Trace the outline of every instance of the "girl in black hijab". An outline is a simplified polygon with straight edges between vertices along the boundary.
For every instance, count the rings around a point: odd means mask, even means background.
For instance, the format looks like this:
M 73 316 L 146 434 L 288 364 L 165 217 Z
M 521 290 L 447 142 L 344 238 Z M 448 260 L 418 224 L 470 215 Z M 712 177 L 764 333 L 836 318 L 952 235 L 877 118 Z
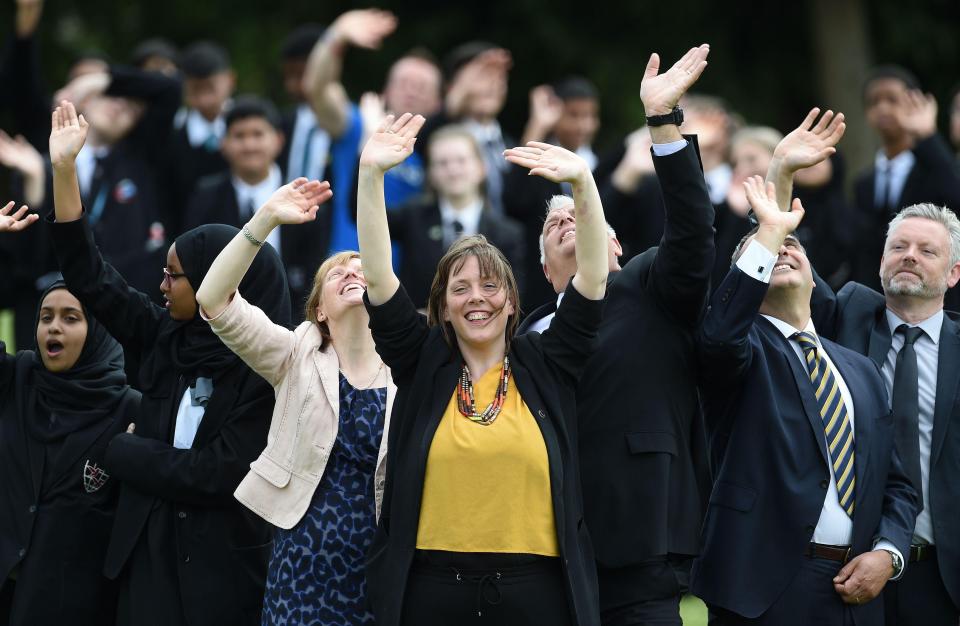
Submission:
M 66 288 L 64 283 L 58 280 L 41 295 L 36 318 L 36 348 L 11 354 L 0 348 L 0 564 L 0 624 L 47 625 L 73 624 L 96 626 L 113 623 L 116 599 L 116 586 L 101 574 L 119 492 L 118 483 L 104 468 L 104 455 L 108 442 L 135 418 L 141 395 L 126 384 L 122 348 Z
M 66 284 L 122 344 L 128 355 L 140 363 L 139 380 L 144 394 L 140 414 L 132 431 L 115 436 L 106 452 L 105 467 L 124 483 L 105 565 L 106 576 L 120 579 L 118 624 L 175 626 L 179 624 L 230 625 L 258 624 L 271 537 L 268 525 L 234 499 L 232 493 L 264 446 L 274 403 L 273 389 L 221 343 L 200 316 L 194 295 L 213 260 L 238 231 L 223 225 L 204 225 L 179 236 L 169 250 L 160 287 L 167 305 L 156 306 L 147 295 L 132 289 L 100 255 L 82 208 L 73 161 L 85 141 L 87 124 L 67 102 L 53 113 L 50 150 L 54 172 L 55 223 L 51 225 L 52 238 Z M 281 262 L 273 247 L 265 246 L 258 254 L 240 289 L 276 324 L 290 324 L 289 296 Z

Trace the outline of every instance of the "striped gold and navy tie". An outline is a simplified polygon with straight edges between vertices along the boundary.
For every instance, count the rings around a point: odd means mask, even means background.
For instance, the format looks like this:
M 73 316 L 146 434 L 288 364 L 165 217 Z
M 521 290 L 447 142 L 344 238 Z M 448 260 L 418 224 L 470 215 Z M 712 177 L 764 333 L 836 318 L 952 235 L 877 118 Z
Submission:
M 791 337 L 799 343 L 804 355 L 809 376 L 813 386 L 824 428 L 827 445 L 832 462 L 833 471 L 841 507 L 852 517 L 854 511 L 855 491 L 854 448 L 854 436 L 844 400 L 835 374 L 826 359 L 821 358 L 819 345 L 814 335 L 806 332 L 798 332 Z

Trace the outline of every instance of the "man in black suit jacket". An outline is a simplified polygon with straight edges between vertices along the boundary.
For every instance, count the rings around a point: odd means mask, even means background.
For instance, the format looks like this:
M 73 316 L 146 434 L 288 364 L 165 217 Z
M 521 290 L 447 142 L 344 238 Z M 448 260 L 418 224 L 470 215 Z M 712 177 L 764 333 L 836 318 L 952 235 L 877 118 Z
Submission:
M 226 127 L 222 150 L 230 168 L 229 172 L 213 175 L 201 180 L 189 200 L 185 214 L 185 230 L 204 224 L 219 223 L 242 227 L 283 182 L 279 166 L 275 162 L 283 142 L 283 136 L 279 130 L 279 115 L 271 103 L 258 97 L 242 96 L 236 99 L 225 119 Z M 322 261 L 329 246 L 328 205 L 323 205 L 315 221 L 297 228 L 283 226 L 273 231 L 267 241 L 278 250 L 286 270 L 295 320 L 302 320 L 302 308 L 313 285 L 313 276 Z
M 707 299 L 710 269 L 713 264 L 713 214 L 694 142 L 683 139 L 675 122 L 656 126 L 658 119 L 650 119 L 654 162 L 663 192 L 668 219 L 661 245 L 633 258 L 621 271 L 617 263 L 619 243 L 611 236 L 611 278 L 598 347 L 586 368 L 578 389 L 578 412 L 585 518 L 597 555 L 602 619 L 605 625 L 680 624 L 679 601 L 685 587 L 689 558 L 696 553 L 709 479 L 696 388 L 694 336 Z M 669 114 L 683 93 L 706 67 L 707 45 L 693 49 L 666 73 L 658 76 L 659 57 L 652 57 L 640 90 L 647 116 Z M 573 203 L 554 200 L 542 229 L 543 270 L 558 295 L 575 271 Z M 557 305 L 554 300 L 531 313 L 519 331 L 539 331 L 548 327 Z
M 809 312 L 813 276 L 802 245 L 792 235 L 804 213 L 798 200 L 790 213 L 778 210 L 774 189 L 757 176 L 747 182 L 747 194 L 760 225 L 737 246 L 736 262 L 714 294 L 704 320 L 700 342 L 702 373 L 701 387 L 714 481 L 702 537 L 702 553 L 694 563 L 691 589 L 711 606 L 717 624 L 809 625 L 880 624 L 883 604 L 874 600 L 889 578 L 901 575 L 919 501 L 894 451 L 893 430 L 879 371 L 868 359 L 818 336 Z
M 835 295 L 825 282 L 817 279 L 812 305 L 818 329 L 843 345 L 871 358 L 881 370 L 896 411 L 901 406 L 897 398 L 911 396 L 914 404 L 908 414 L 896 414 L 899 451 L 909 475 L 922 494 L 922 510 L 917 519 L 905 576 L 884 590 L 887 626 L 955 626 L 960 618 L 960 481 L 960 404 L 957 397 L 960 384 L 960 325 L 954 315 L 944 312 L 944 292 L 960 280 L 960 222 L 951 210 L 921 203 L 904 209 L 890 223 L 880 267 L 883 295 L 860 283 L 850 282 Z M 913 353 L 904 349 L 910 331 Z
M 874 289 L 881 288 L 875 268 L 881 255 L 886 225 L 900 208 L 923 202 L 944 205 L 954 210 L 960 209 L 960 173 L 948 144 L 937 132 L 937 104 L 932 95 L 922 94 L 918 80 L 905 69 L 895 66 L 881 66 L 872 71 L 864 86 L 865 118 L 879 136 L 882 146 L 876 156 L 874 164 L 857 178 L 854 188 L 855 205 L 857 210 L 859 239 L 852 278 Z M 948 307 L 960 306 L 960 293 L 950 292 L 947 296 Z

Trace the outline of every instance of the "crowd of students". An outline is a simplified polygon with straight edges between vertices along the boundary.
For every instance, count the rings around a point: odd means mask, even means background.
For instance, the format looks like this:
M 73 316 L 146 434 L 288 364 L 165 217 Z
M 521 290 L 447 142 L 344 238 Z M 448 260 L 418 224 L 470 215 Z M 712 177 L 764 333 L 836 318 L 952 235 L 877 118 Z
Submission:
M 42 4 L 23 2 L 0 76 L 19 83 L 14 129 L 0 135 L 0 162 L 14 172 L 13 201 L 0 210 L 0 250 L 7 269 L 0 305 L 14 309 L 18 351 L 0 359 L 0 440 L 4 511 L 0 516 L 0 624 L 680 624 L 679 599 L 690 590 L 708 603 L 715 624 L 957 624 L 960 617 L 960 553 L 950 478 L 960 471 L 960 443 L 951 387 L 953 286 L 960 280 L 960 223 L 947 207 L 960 206 L 960 167 L 936 127 L 937 105 L 901 67 L 877 67 L 864 82 L 864 114 L 882 142 L 873 167 L 858 178 L 853 203 L 843 195 L 843 114 L 815 109 L 790 133 L 745 124 L 720 98 L 688 92 L 708 65 L 709 45 L 692 48 L 669 68 L 651 55 L 639 91 L 648 123 L 607 154 L 594 151 L 601 93 L 583 76 L 532 89 L 529 119 L 516 146 L 499 125 L 512 59 L 507 50 L 485 42 L 466 42 L 439 62 L 420 48 L 393 63 L 381 91 L 352 101 L 340 81 L 350 47 L 375 48 L 398 27 L 394 14 L 374 9 L 348 11 L 325 28 L 301 26 L 283 42 L 280 69 L 295 108 L 284 115 L 263 95 L 238 94 L 228 53 L 213 42 L 196 42 L 179 51 L 163 40 L 146 40 L 123 66 L 86 54 L 53 97 L 43 90 L 36 39 Z

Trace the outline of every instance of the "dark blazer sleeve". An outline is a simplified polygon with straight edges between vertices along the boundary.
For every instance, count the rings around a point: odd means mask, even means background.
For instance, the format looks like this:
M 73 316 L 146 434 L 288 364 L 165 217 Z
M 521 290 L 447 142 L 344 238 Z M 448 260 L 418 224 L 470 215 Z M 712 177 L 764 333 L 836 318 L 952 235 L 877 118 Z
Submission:
M 8 353 L 4 342 L 0 340 L 0 406 L 8 402 L 9 394 L 14 381 L 16 362 L 16 356 Z
M 695 139 L 689 138 L 687 147 L 676 153 L 663 157 L 654 156 L 654 163 L 663 193 L 665 208 L 664 232 L 650 275 L 652 292 L 665 310 L 687 325 L 693 327 L 700 321 L 709 293 L 709 282 L 714 263 L 715 252 L 713 223 L 714 213 L 695 146 Z
M 814 288 L 811 298 L 811 316 L 818 333 L 832 340 L 836 340 L 838 331 L 839 316 L 837 295 L 827 282 L 811 267 L 814 284 Z
M 12 104 L 15 128 L 41 153 L 47 153 L 51 125 L 51 98 L 42 79 L 44 73 L 41 68 L 39 45 L 36 36 L 21 38 L 13 36 L 11 40 L 7 58 L 9 83 L 8 88 L 9 98 Z
M 365 292 L 363 298 L 370 317 L 369 325 L 376 345 L 377 352 L 391 371 L 391 375 L 398 384 L 411 381 L 415 373 L 420 356 L 421 349 L 429 334 L 426 317 L 419 313 L 401 283 L 393 296 L 386 302 L 377 306 L 372 306 Z
M 935 184 L 935 189 L 925 189 L 917 191 L 935 198 L 956 211 L 960 206 L 960 171 L 957 167 L 954 157 L 945 139 L 936 132 L 935 134 L 916 143 L 912 150 L 917 160 L 915 167 L 920 169 L 929 176 L 928 180 Z
M 590 300 L 581 295 L 570 281 L 551 325 L 541 334 L 541 346 L 545 357 L 575 382 L 579 379 L 585 368 L 588 359 L 596 348 L 597 337 L 602 315 L 604 300 Z
M 68 288 L 108 331 L 115 338 L 128 350 L 139 353 L 143 346 L 151 346 L 161 327 L 166 312 L 146 295 L 129 286 L 121 275 L 101 257 L 86 216 L 71 222 L 54 222 L 52 213 L 47 219 L 58 263 Z
M 916 521 L 916 517 L 923 507 L 918 494 L 905 474 L 897 448 L 894 446 L 888 472 L 883 501 L 880 523 L 874 539 L 884 538 L 892 542 L 905 557 L 909 552 Z
M 749 335 L 768 287 L 767 283 L 751 278 L 734 265 L 713 295 L 702 325 L 698 345 L 704 387 L 720 390 L 737 381 L 746 373 L 752 361 L 753 353 Z
M 181 83 L 179 79 L 169 77 L 157 72 L 149 72 L 130 67 L 120 66 L 112 66 L 110 70 L 111 82 L 106 92 L 107 95 L 138 99 L 147 104 L 143 116 L 132 131 L 134 142 L 155 162 L 160 162 L 165 155 L 162 149 L 169 140 L 173 121 L 181 102 Z
M 248 374 L 241 379 L 245 384 L 226 390 L 226 401 L 217 402 L 216 410 L 227 414 L 214 436 L 199 447 L 179 449 L 164 441 L 123 432 L 112 439 L 108 447 L 105 462 L 112 473 L 138 491 L 172 501 L 209 506 L 211 499 L 229 503 L 236 488 L 248 471 L 250 463 L 259 455 L 265 444 L 275 397 L 265 382 Z M 218 399 L 216 389 L 206 410 L 211 414 Z M 204 415 L 208 420 L 214 415 Z

